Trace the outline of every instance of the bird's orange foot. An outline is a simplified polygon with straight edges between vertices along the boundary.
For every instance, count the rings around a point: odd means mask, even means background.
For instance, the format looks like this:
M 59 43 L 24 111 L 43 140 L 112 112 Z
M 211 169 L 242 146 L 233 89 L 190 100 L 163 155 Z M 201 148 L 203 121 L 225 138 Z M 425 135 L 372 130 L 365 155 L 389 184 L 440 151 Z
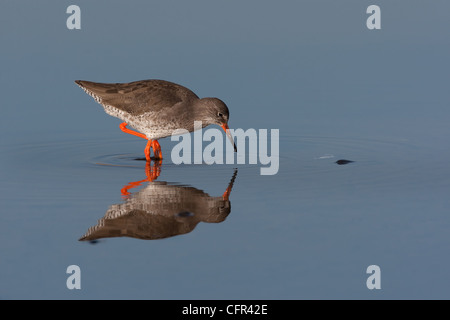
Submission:
M 147 144 L 144 151 L 147 162 L 147 163 L 151 161 L 151 156 L 150 158 L 152 145 L 153 141 L 152 140 L 148 140 Z
M 147 138 L 147 136 L 141 133 L 131 130 L 126 127 L 128 123 L 124 122 L 120 124 L 120 128 L 123 132 L 137 136 L 148 140 L 146 147 L 144 151 L 147 162 L 151 161 L 151 150 L 149 149 L 153 148 L 154 156 L 155 160 L 162 160 L 162 154 L 161 147 L 157 140 L 151 140 Z
M 151 161 L 151 150 L 153 147 L 154 159 L 157 160 L 162 160 L 162 154 L 160 145 L 157 140 L 148 140 L 146 147 L 144 151 L 147 162 Z
M 161 147 L 158 141 L 156 140 L 152 140 L 152 146 L 154 153 L 155 159 L 160 160 L 162 160 L 163 159 L 162 154 Z

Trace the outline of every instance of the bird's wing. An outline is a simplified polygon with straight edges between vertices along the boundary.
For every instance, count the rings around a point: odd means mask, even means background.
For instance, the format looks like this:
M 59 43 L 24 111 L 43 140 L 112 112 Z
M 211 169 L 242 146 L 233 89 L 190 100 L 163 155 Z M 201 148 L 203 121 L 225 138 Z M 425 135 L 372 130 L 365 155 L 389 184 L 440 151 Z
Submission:
M 78 80 L 76 82 L 83 90 L 94 98 L 98 102 L 104 106 L 110 106 L 126 112 L 132 115 L 139 115 L 149 111 L 156 112 L 166 108 L 169 108 L 178 103 L 191 100 L 198 99 L 198 96 L 190 90 L 180 85 L 170 82 L 162 80 L 146 80 L 127 83 L 100 83 Z

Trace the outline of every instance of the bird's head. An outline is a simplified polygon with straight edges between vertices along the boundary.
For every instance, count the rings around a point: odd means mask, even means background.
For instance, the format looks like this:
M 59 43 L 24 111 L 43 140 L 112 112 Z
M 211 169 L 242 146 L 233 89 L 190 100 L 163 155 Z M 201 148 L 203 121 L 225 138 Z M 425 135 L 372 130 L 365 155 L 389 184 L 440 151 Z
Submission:
M 228 108 L 224 102 L 217 98 L 204 98 L 199 100 L 200 108 L 202 115 L 201 119 L 205 122 L 205 126 L 211 124 L 216 124 L 222 127 L 234 147 L 235 153 L 237 150 L 236 146 L 229 130 L 228 124 L 229 116 L 229 112 Z

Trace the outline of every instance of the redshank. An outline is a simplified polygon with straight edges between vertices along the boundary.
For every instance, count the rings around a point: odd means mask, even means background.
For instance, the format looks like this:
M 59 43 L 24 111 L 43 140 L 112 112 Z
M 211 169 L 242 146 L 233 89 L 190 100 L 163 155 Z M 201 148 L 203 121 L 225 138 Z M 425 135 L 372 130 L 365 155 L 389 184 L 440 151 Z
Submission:
M 191 90 L 178 84 L 162 80 L 145 80 L 126 83 L 99 83 L 87 81 L 76 80 L 76 84 L 103 106 L 105 112 L 124 121 L 120 125 L 120 129 L 125 132 L 148 140 L 145 150 L 146 161 L 150 161 L 150 151 L 152 147 L 155 159 L 162 159 L 161 148 L 157 140 L 172 135 L 176 129 L 184 129 L 190 132 L 194 131 L 194 121 L 201 121 L 203 128 L 211 124 L 216 124 L 221 126 L 232 143 L 236 153 L 236 146 L 228 128 L 229 110 L 225 103 L 217 98 L 200 98 Z M 127 125 L 133 127 L 136 131 L 127 128 Z

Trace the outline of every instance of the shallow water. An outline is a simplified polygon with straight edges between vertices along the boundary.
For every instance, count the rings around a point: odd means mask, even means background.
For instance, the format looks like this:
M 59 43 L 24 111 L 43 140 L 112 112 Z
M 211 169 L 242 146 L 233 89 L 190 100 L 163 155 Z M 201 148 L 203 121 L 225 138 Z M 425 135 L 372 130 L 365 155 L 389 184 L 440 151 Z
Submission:
M 342 20 L 332 18 L 338 7 L 330 2 L 327 12 L 313 4 L 289 4 L 282 8 L 268 2 L 263 5 L 260 18 L 248 14 L 254 7 L 242 7 L 233 26 L 218 16 L 208 30 L 183 18 L 164 32 L 151 31 L 164 24 L 169 3 L 156 8 L 139 1 L 134 9 L 117 2 L 106 20 L 101 5 L 81 3 L 87 23 L 78 34 L 64 28 L 65 10 L 47 3 L 28 10 L 11 3 L 0 15 L 10 28 L 0 28 L 5 45 L 0 84 L 2 91 L 0 198 L 0 298 L 87 299 L 383 299 L 448 298 L 450 176 L 448 139 L 450 114 L 447 94 L 450 50 L 448 19 L 438 14 L 449 10 L 448 4 L 408 6 L 408 18 L 429 23 L 404 29 L 402 20 L 387 19 L 384 33 L 373 34 L 356 27 L 362 7 L 355 2 L 343 11 L 342 35 L 334 26 Z M 230 107 L 230 128 L 280 129 L 280 163 L 277 175 L 260 176 L 260 164 L 174 165 L 169 155 L 175 143 L 166 138 L 160 141 L 165 158 L 160 166 L 148 167 L 142 160 L 145 140 L 121 133 L 115 120 L 72 82 L 77 78 L 108 82 L 161 78 L 181 83 L 203 96 L 219 96 Z M 81 268 L 81 290 L 67 290 L 67 266 L 75 264 Z M 366 268 L 374 264 L 381 267 L 381 290 L 368 290 Z M 404 7 L 382 2 L 386 16 L 404 17 Z M 125 27 L 107 24 L 115 16 L 124 18 L 136 33 L 131 37 Z M 217 4 L 204 10 L 224 10 L 232 16 L 233 10 Z M 46 23 L 35 25 L 31 17 L 47 16 Z M 30 18 L 18 24 L 13 15 Z M 120 36 L 123 45 L 111 45 Z M 211 19 L 191 11 L 196 18 Z M 61 22 L 61 9 L 63 28 L 51 27 Z
M 448 244 L 447 191 L 450 183 L 445 157 L 434 159 L 420 154 L 421 148 L 405 142 L 317 137 L 282 137 L 281 144 L 288 152 L 280 160 L 280 173 L 274 176 L 261 176 L 257 167 L 248 165 L 174 165 L 168 160 L 161 165 L 159 175 L 153 182 L 147 181 L 145 161 L 136 160 L 141 153 L 109 154 L 104 150 L 115 151 L 142 147 L 142 143 L 127 138 L 117 141 L 110 139 L 59 141 L 44 144 L 16 145 L 6 150 L 14 161 L 3 175 L 9 183 L 2 185 L 3 206 L 2 251 L 6 253 L 2 260 L 4 297 L 43 298 L 145 298 L 153 299 L 213 298 L 324 298 L 421 297 L 428 288 L 427 297 L 445 296 L 446 284 L 438 280 L 445 277 L 446 268 L 441 263 Z M 372 264 L 380 265 L 383 271 L 383 294 L 377 295 L 365 288 L 365 268 Z M 73 263 L 81 267 L 82 273 L 82 290 L 75 292 L 65 289 L 65 268 Z M 235 173 L 235 178 L 229 198 L 228 210 L 205 213 L 207 198 L 216 197 L 219 201 L 208 205 L 214 209 L 225 206 L 222 197 Z M 96 225 L 106 225 L 107 231 L 89 242 L 77 241 Z M 112 209 L 119 218 L 109 224 L 102 223 Z M 127 190 L 130 195 L 123 195 L 122 188 L 135 181 L 141 181 L 140 185 Z M 200 194 L 202 205 L 193 208 L 194 194 Z M 339 166 L 336 161 L 347 156 L 354 162 Z M 139 240 L 139 238 L 165 238 L 161 240 Z M 141 210 L 139 215 L 128 213 L 135 209 Z

